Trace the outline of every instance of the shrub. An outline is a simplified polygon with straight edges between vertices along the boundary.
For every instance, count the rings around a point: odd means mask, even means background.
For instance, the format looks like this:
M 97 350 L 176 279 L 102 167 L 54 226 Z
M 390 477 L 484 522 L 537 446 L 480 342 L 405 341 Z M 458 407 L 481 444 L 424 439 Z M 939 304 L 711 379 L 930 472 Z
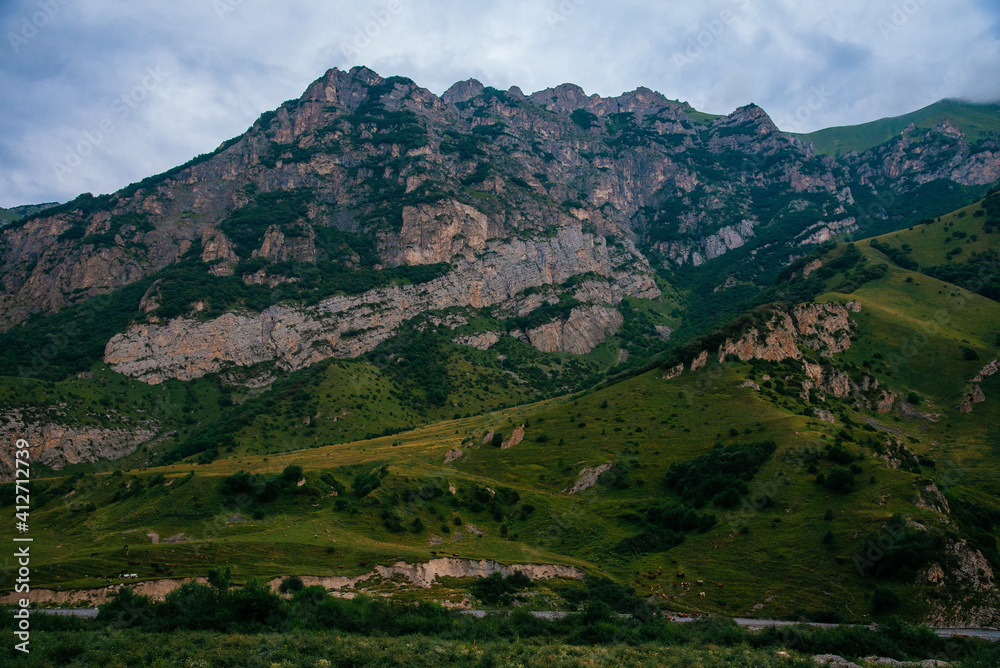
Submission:
M 827 488 L 836 491 L 846 493 L 853 491 L 854 487 L 854 476 L 850 470 L 840 467 L 835 467 L 826 477 L 824 483 Z
M 300 591 L 304 588 L 304 584 L 299 576 L 293 575 L 283 579 L 279 586 L 279 591 L 284 594 L 293 593 Z
M 532 586 L 531 579 L 518 570 L 508 577 L 504 577 L 500 572 L 495 572 L 484 578 L 479 578 L 470 585 L 470 592 L 478 599 L 487 605 L 510 605 L 518 596 L 518 592 Z
M 901 601 L 900 597 L 895 592 L 888 588 L 884 587 L 876 587 L 872 595 L 871 604 L 872 612 L 876 614 L 889 611 L 897 607 Z

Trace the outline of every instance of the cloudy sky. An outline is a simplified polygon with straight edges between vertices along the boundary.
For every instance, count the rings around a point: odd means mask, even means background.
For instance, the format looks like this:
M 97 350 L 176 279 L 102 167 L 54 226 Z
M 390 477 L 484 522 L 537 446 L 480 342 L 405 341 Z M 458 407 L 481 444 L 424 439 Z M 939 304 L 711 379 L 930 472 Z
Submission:
M 995 0 L 701 0 L 350 0 L 267 2 L 263 0 L 0 0 L 0 206 L 69 199 L 82 192 L 105 193 L 183 162 L 244 131 L 264 111 L 298 95 L 328 68 L 366 65 L 383 75 L 406 75 L 438 95 L 454 82 L 472 77 L 499 88 L 518 85 L 527 93 L 569 81 L 607 97 L 644 85 L 709 112 L 726 113 L 751 101 L 763 106 L 782 129 L 800 132 L 909 112 L 945 97 L 1000 101 L 1000 8 Z

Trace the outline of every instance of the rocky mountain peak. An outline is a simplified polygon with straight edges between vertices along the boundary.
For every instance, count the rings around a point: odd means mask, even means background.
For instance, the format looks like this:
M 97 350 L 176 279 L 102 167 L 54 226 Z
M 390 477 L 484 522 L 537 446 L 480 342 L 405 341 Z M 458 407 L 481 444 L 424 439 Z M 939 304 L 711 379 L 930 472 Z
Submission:
M 769 116 L 761 107 L 753 103 L 739 108 L 723 119 L 716 122 L 718 127 L 755 126 L 757 134 L 768 134 L 775 133 L 780 131 Z
M 473 78 L 468 79 L 468 80 L 457 82 L 445 91 L 441 99 L 448 104 L 456 104 L 467 101 L 481 95 L 485 92 L 485 87 L 481 82 Z
M 600 96 L 596 95 L 587 96 L 585 92 L 580 86 L 566 83 L 552 88 L 548 88 L 531 94 L 528 98 L 531 102 L 548 110 L 568 114 L 579 108 L 585 108 L 601 100 Z

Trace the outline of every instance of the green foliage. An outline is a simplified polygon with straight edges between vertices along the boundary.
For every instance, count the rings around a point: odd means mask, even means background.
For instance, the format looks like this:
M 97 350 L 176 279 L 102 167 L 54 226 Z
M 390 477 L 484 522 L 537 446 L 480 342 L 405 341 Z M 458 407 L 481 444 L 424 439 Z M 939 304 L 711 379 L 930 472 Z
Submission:
M 961 350 L 962 350 L 962 356 L 963 360 L 968 361 L 974 361 L 980 358 L 977 351 L 967 346 L 963 346 Z
M 380 345 L 369 357 L 379 368 L 402 384 L 410 386 L 423 393 L 424 401 L 431 406 L 444 406 L 453 389 L 448 367 L 450 338 L 446 335 L 429 330 L 422 332 L 411 327 L 404 327 L 396 336 Z M 411 405 L 415 408 L 423 408 L 420 396 L 414 392 L 411 396 Z
M 469 587 L 471 593 L 484 604 L 490 606 L 509 605 L 519 598 L 518 593 L 523 590 L 532 586 L 531 580 L 519 570 L 508 576 L 504 576 L 499 572 L 495 572 L 486 577 L 477 578 Z
M 686 463 L 671 465 L 665 478 L 665 484 L 677 492 L 681 499 L 699 508 L 724 491 L 730 490 L 740 497 L 748 493 L 747 484 L 776 450 L 776 442 L 768 440 L 759 442 L 726 446 L 717 443 L 709 453 Z M 724 503 L 731 496 L 721 499 Z
M 81 304 L 65 307 L 52 315 L 36 314 L 20 325 L 0 334 L 0 375 L 32 377 L 54 381 L 62 380 L 68 376 L 89 370 L 94 363 L 102 360 L 107 342 L 117 333 L 125 330 L 137 312 L 139 303 L 151 283 L 148 279 L 133 283 L 109 294 L 96 296 Z
M 873 614 L 881 614 L 892 610 L 898 607 L 901 602 L 900 596 L 888 587 L 876 586 L 872 593 L 871 608 Z
M 363 498 L 367 496 L 376 489 L 381 486 L 383 480 L 388 474 L 388 466 L 383 466 L 380 468 L 365 472 L 360 472 L 355 475 L 352 481 L 352 494 L 358 498 Z
M 908 245 L 904 244 L 902 248 L 896 248 L 880 241 L 877 239 L 872 239 L 870 243 L 872 248 L 881 252 L 890 258 L 896 264 L 902 268 L 915 271 L 919 269 L 918 264 L 912 258 L 910 254 L 912 250 Z
M 975 253 L 965 262 L 961 264 L 950 263 L 943 265 L 928 267 L 923 271 L 927 275 L 959 286 L 996 301 L 1000 301 L 1000 256 L 994 249 L 989 249 L 981 253 Z
M 301 578 L 296 575 L 285 577 L 280 583 L 279 588 L 280 593 L 285 594 L 291 593 L 293 594 L 302 590 L 305 586 Z
M 301 188 L 290 190 L 281 190 L 264 193 L 255 193 L 251 203 L 230 213 L 219 226 L 233 243 L 239 256 L 249 258 L 253 251 L 260 247 L 265 233 L 270 226 L 274 225 L 283 231 L 292 229 L 292 226 L 308 220 L 308 203 L 313 197 L 312 189 Z
M 864 541 L 864 547 L 856 558 L 865 560 L 862 569 L 864 575 L 879 580 L 893 580 L 905 583 L 912 583 L 919 570 L 928 563 L 940 559 L 943 553 L 944 542 L 942 536 L 937 531 L 920 529 L 908 525 L 903 518 L 894 516 L 888 525 L 889 529 L 881 534 L 870 534 Z
M 555 320 L 564 320 L 568 318 L 573 309 L 582 303 L 570 294 L 563 293 L 556 304 L 546 304 L 523 316 L 514 318 L 507 321 L 508 330 L 519 329 L 525 332 L 536 328 Z
M 842 467 L 835 467 L 825 478 L 824 485 L 831 490 L 846 493 L 853 491 L 854 487 L 854 477 L 851 471 Z
M 596 115 L 582 108 L 573 111 L 570 115 L 570 120 L 585 131 L 589 130 L 592 127 L 599 125 L 599 120 Z
M 616 545 L 615 550 L 623 554 L 637 554 L 667 550 L 684 542 L 684 534 L 692 532 L 704 533 L 714 526 L 716 519 L 714 515 L 700 514 L 682 504 L 664 504 L 650 507 L 645 514 L 645 525 L 639 533 L 623 540 Z

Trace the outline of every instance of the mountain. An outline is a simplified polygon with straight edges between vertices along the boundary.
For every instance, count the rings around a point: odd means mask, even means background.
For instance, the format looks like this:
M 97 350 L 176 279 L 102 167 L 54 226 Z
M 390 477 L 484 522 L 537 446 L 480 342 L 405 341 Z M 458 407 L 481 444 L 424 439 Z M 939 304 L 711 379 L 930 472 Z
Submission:
M 858 231 L 891 229 L 966 203 L 999 177 L 993 139 L 972 146 L 962 132 L 946 123 L 901 137 L 841 162 L 817 155 L 810 144 L 778 131 L 763 110 L 751 104 L 723 118 L 711 118 L 644 88 L 607 100 L 567 85 L 525 96 L 516 88 L 502 92 L 473 81 L 458 83 L 439 98 L 406 79 L 381 77 L 363 67 L 346 72 L 332 70 L 296 99 L 261 117 L 247 132 L 187 164 L 108 196 L 81 198 L 6 226 L 0 240 L 0 323 L 8 330 L 34 313 L 49 314 L 128 287 L 134 288 L 124 308 L 134 324 L 112 333 L 105 360 L 117 370 L 145 380 L 188 379 L 229 366 L 272 361 L 293 370 L 329 357 L 354 357 L 372 350 L 419 314 L 457 309 L 465 320 L 490 314 L 492 335 L 514 333 L 544 351 L 588 352 L 623 324 L 616 307 L 624 300 L 657 300 L 677 267 L 697 266 L 738 249 L 729 280 L 759 284 L 804 246 Z M 400 313 L 387 314 L 378 304 L 403 299 L 408 306 Z M 527 329 L 508 325 L 526 317 Z
M 669 609 L 737 615 L 878 620 L 892 614 L 945 625 L 995 625 L 1000 619 L 994 450 L 1000 321 L 997 280 L 1000 158 L 996 141 L 939 119 L 929 127 L 906 127 L 879 144 L 835 158 L 775 126 L 754 104 L 714 118 L 645 88 L 604 100 L 569 84 L 529 95 L 461 81 L 439 97 L 409 81 L 358 68 L 326 75 L 214 152 L 110 195 L 89 196 L 17 219 L 0 231 L 0 437 L 30 440 L 34 481 L 33 528 L 60 538 L 38 546 L 35 582 L 54 601 L 71 601 L 81 587 L 102 601 L 109 574 L 136 571 L 157 596 L 219 562 L 232 565 L 238 578 L 299 575 L 330 588 L 468 605 L 472 580 L 511 564 L 529 565 L 539 608 L 571 606 L 568 590 L 583 574 L 607 576 Z M 3 452 L 0 475 L 12 479 L 15 461 Z M 13 485 L 3 485 L 1 500 L 14 506 Z
M 798 135 L 802 140 L 812 142 L 819 153 L 839 157 L 850 152 L 862 153 L 888 141 L 910 129 L 927 131 L 931 129 L 943 120 L 961 131 L 970 143 L 975 144 L 982 140 L 995 140 L 1000 132 L 1000 104 L 982 104 L 954 99 L 945 99 L 911 113 L 895 117 L 889 117 L 853 126 L 832 127 L 809 133 Z
M 46 203 L 35 205 L 24 205 L 6 209 L 0 207 L 0 228 L 19 219 L 24 216 L 28 216 L 36 214 L 53 207 L 58 206 L 58 203 Z

